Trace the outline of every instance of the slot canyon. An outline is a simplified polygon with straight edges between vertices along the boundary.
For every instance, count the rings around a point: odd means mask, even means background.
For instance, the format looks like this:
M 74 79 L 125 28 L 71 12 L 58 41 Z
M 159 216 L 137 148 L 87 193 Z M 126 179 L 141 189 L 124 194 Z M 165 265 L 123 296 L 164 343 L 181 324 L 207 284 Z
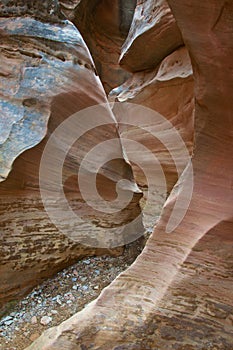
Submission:
M 0 0 L 0 308 L 0 350 L 233 350 L 233 344 L 233 39 L 233 2 L 229 0 L 211 0 L 200 2 L 188 0 Z M 46 297 L 53 304 L 45 313 Z

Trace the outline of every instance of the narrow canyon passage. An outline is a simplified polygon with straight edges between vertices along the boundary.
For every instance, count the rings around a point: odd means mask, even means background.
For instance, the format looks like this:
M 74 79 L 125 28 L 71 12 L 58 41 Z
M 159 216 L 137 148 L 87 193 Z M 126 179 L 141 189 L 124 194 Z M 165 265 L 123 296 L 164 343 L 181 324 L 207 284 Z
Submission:
M 43 328 L 40 323 L 40 332 L 18 345 L 31 350 L 89 349 L 96 350 L 231 350 L 233 342 L 233 275 L 233 219 L 232 103 L 233 7 L 230 1 L 211 0 L 202 4 L 192 0 L 133 1 L 81 0 L 46 1 L 43 6 L 38 0 L 32 4 L 5 0 L 0 2 L 1 65 L 0 104 L 2 110 L 0 156 L 0 224 L 2 245 L 0 274 L 0 300 L 3 313 L 11 301 L 19 299 L 37 285 L 46 286 L 45 280 L 64 268 L 71 281 L 67 288 L 72 289 L 76 297 L 58 298 L 66 306 L 80 298 L 75 279 L 74 269 L 84 279 L 89 265 L 93 264 L 93 285 L 80 280 L 80 288 L 89 287 L 82 296 L 86 302 L 82 303 L 59 319 L 49 310 L 50 315 L 42 315 L 57 319 L 56 323 L 47 324 L 47 330 L 41 335 Z M 115 212 L 119 197 L 127 205 L 119 212 Z M 94 190 L 93 182 L 97 187 L 92 208 L 87 209 Z M 106 272 L 103 285 L 94 270 Z M 142 237 L 140 242 L 121 247 L 138 236 Z M 111 234 L 111 230 L 124 227 L 119 236 Z M 92 107 L 81 119 L 77 115 L 88 107 Z M 77 213 L 87 221 L 81 223 L 73 217 Z M 79 237 L 86 239 L 91 245 L 80 244 Z M 149 237 L 145 243 L 142 236 L 146 229 Z M 74 114 L 74 124 L 66 125 Z M 77 186 L 77 170 L 82 172 Z M 74 140 L 75 133 L 81 133 L 79 140 Z M 99 214 L 96 204 L 103 210 Z

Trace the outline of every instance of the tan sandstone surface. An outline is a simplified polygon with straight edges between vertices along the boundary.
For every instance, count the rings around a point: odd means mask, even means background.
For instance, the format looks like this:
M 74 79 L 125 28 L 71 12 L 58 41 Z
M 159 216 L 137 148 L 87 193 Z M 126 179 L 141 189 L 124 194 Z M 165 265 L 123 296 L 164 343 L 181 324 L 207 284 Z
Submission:
M 161 215 L 143 251 L 129 268 L 123 272 L 93 301 L 82 310 L 61 324 L 44 332 L 27 350 L 224 350 L 231 350 L 233 346 L 233 248 L 233 191 L 232 129 L 233 61 L 233 5 L 232 1 L 212 0 L 206 2 L 171 0 L 138 0 L 131 27 L 121 52 L 117 52 L 126 33 L 119 35 L 121 15 L 114 17 L 114 11 L 120 8 L 127 13 L 128 2 L 114 1 L 112 8 L 109 1 L 100 1 L 96 7 L 96 1 L 61 0 L 61 13 L 55 0 L 48 1 L 44 10 L 39 0 L 35 8 L 19 6 L 7 7 L 5 0 L 0 3 L 0 34 L 2 38 L 1 97 L 5 120 L 1 139 L 3 149 L 1 195 L 1 229 L 3 236 L 0 294 L 3 300 L 10 300 L 21 295 L 31 286 L 79 257 L 97 253 L 96 249 L 83 247 L 58 232 L 49 219 L 41 203 L 38 185 L 38 172 L 40 159 L 45 141 L 39 142 L 46 136 L 46 140 L 55 127 L 74 112 L 97 103 L 108 101 L 90 54 L 80 34 L 70 22 L 64 22 L 64 13 L 78 26 L 77 18 L 81 21 L 81 31 L 91 49 L 106 91 L 110 91 L 109 104 L 103 111 L 111 125 L 83 136 L 78 144 L 74 144 L 65 164 L 65 173 L 69 175 L 65 187 L 74 208 L 77 200 L 82 203 L 80 193 L 76 191 L 74 174 L 82 155 L 92 147 L 96 139 L 100 143 L 110 136 L 120 141 L 114 152 L 122 159 L 107 164 L 107 168 L 100 168 L 99 192 L 110 201 L 117 195 L 114 189 L 118 179 L 127 178 L 131 186 L 125 190 L 133 193 L 133 200 L 120 215 L 99 217 L 81 204 L 82 216 L 94 218 L 100 230 L 132 220 L 140 212 L 139 201 L 142 195 L 134 182 L 134 178 L 146 195 L 147 180 L 142 172 L 155 173 L 153 185 L 159 192 L 159 176 L 150 161 L 136 148 L 132 150 L 124 139 L 130 139 L 148 147 L 158 158 L 166 178 L 168 196 Z M 123 111 L 128 101 L 159 112 L 170 124 L 158 122 L 152 118 L 149 124 L 140 129 L 126 126 L 127 114 L 120 114 L 114 101 L 120 101 Z M 27 80 L 20 72 L 21 67 L 41 69 L 35 77 L 45 77 L 46 86 L 36 83 L 31 97 L 32 76 Z M 193 193 L 186 215 L 174 230 L 168 233 L 168 224 L 172 215 L 182 213 L 186 208 L 193 183 Z M 192 163 L 176 142 L 169 125 L 175 127 L 183 139 L 185 148 L 192 157 Z M 27 34 L 30 22 L 36 30 L 33 38 Z M 153 206 L 157 203 L 155 198 L 147 218 L 153 222 Z M 142 163 L 142 169 L 130 159 L 133 154 Z M 162 143 L 151 136 L 155 129 L 162 138 Z M 25 130 L 21 132 L 27 116 L 31 121 Z M 53 186 L 53 173 L 44 187 Z M 106 48 L 112 49 L 111 55 L 106 56 Z M 110 44 L 112 34 L 118 41 Z M 86 229 L 95 231 L 95 224 Z M 171 154 L 179 166 L 175 167 Z M 133 74 L 124 73 L 123 67 Z M 62 75 L 57 73 L 57 63 Z M 48 9 L 52 17 L 48 21 Z M 119 56 L 121 67 L 116 63 Z M 114 65 L 108 68 L 111 59 Z M 41 55 L 45 61 L 42 66 Z M 106 148 L 106 160 L 109 152 Z
M 39 171 L 40 161 L 46 141 L 57 126 L 72 114 L 87 107 L 101 103 L 107 103 L 106 96 L 89 51 L 80 34 L 71 22 L 65 21 L 57 8 L 56 1 L 50 1 L 42 5 L 39 1 L 31 5 L 29 1 L 23 6 L 16 1 L 9 3 L 2 2 L 0 7 L 1 63 L 1 143 L 0 174 L 1 178 L 0 191 L 1 264 L 0 271 L 0 299 L 1 307 L 6 308 L 5 301 L 15 301 L 43 279 L 84 256 L 103 253 L 118 254 L 122 249 L 111 250 L 85 246 L 78 241 L 74 241 L 60 232 L 50 219 L 44 208 L 39 191 Z M 121 192 L 133 192 L 135 187 L 131 168 L 124 160 L 115 121 L 110 108 L 103 106 L 103 112 L 107 125 L 88 133 L 80 139 L 80 145 L 74 144 L 66 158 L 64 178 L 64 190 L 74 210 L 79 210 L 81 215 L 86 217 L 86 223 L 74 226 L 77 232 L 87 234 L 95 229 L 101 234 L 102 226 L 111 226 L 117 223 L 129 220 L 140 212 L 138 201 L 141 196 L 137 189 L 131 205 L 119 216 L 114 218 L 98 217 L 95 223 L 96 212 L 88 209 L 76 187 L 76 170 L 84 154 L 94 145 L 109 138 L 116 138 L 114 153 L 115 163 L 108 162 L 104 169 L 100 169 L 98 188 L 107 197 L 116 197 L 115 184 L 120 178 L 126 178 L 133 184 Z M 48 192 L 53 189 L 53 181 L 58 175 L 54 169 L 46 174 L 43 185 Z M 47 166 L 48 172 L 52 164 L 58 162 L 60 153 L 51 153 Z M 73 230 L 74 224 L 65 214 L 58 219 Z M 69 140 L 68 134 L 66 140 L 57 140 L 58 149 L 62 149 Z M 105 152 L 104 157 L 108 158 L 108 152 Z
M 187 172 L 166 203 L 162 216 L 143 252 L 129 269 L 121 274 L 114 282 L 101 293 L 100 297 L 85 309 L 57 327 L 48 331 L 33 344 L 29 349 L 104 349 L 108 350 L 133 349 L 204 349 L 232 349 L 233 340 L 232 323 L 232 226 L 232 101 L 232 38 L 233 32 L 232 21 L 233 5 L 229 2 L 212 0 L 208 2 L 201 3 L 191 0 L 187 2 L 168 0 L 190 55 L 194 71 L 195 93 L 195 146 L 193 159 L 194 175 L 194 191 L 188 212 L 182 222 L 173 233 L 165 234 L 166 225 L 176 200 L 183 194 L 187 180 Z

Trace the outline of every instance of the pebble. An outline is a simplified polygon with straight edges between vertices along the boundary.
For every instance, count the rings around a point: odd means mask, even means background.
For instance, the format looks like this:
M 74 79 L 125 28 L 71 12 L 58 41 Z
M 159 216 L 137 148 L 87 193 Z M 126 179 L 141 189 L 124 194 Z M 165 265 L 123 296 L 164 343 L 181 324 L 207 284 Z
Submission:
M 43 316 L 40 321 L 41 324 L 45 326 L 52 322 L 52 317 L 47 316 Z
M 89 265 L 91 263 L 90 260 L 91 259 L 85 259 L 87 260 L 83 260 L 83 263 L 87 265 Z
M 59 296 L 56 298 L 56 302 L 60 305 L 62 305 L 62 303 Z
M 31 324 L 37 324 L 38 320 L 37 322 L 37 317 L 35 316 L 34 315 L 31 319 Z
M 14 318 L 11 316 L 7 316 L 3 318 L 1 322 L 1 323 L 5 323 L 3 322 L 11 320 Z
M 54 278 L 42 283 L 40 289 L 36 288 L 13 309 L 11 313 L 0 321 L 0 343 L 4 341 L 3 349 L 0 344 L 0 350 L 13 350 L 13 347 L 20 343 L 20 346 L 25 343 L 25 347 L 38 338 L 43 331 L 48 328 L 59 323 L 84 307 L 88 306 L 91 300 L 93 300 L 102 288 L 102 283 L 109 283 L 121 272 L 127 260 L 130 264 L 133 260 L 126 255 L 118 258 L 104 257 L 94 257 L 83 260 L 57 274 Z
M 30 338 L 30 339 L 32 342 L 36 340 L 40 335 L 39 333 L 35 333 L 31 335 Z
M 58 314 L 58 311 L 56 310 L 51 310 L 51 314 L 56 315 L 54 314 Z
M 13 319 L 11 320 L 6 321 L 3 323 L 7 326 L 11 326 L 9 325 L 13 324 L 14 320 Z

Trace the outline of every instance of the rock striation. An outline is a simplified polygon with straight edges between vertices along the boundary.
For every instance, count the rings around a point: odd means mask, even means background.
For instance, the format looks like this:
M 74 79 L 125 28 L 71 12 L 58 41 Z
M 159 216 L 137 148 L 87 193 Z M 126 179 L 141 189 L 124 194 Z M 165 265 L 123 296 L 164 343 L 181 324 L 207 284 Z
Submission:
M 112 89 L 121 84 L 131 75 L 119 66 L 119 60 L 121 52 L 121 48 L 127 36 L 130 26 L 136 4 L 136 0 L 127 0 L 123 1 L 117 0 L 108 0 L 94 1 L 82 0 L 79 5 L 73 13 L 72 21 L 80 31 L 89 48 L 92 55 L 99 75 L 103 84 L 104 88 L 107 93 Z
M 34 350 L 79 349 L 83 348 L 100 350 L 141 349 L 187 349 L 191 350 L 200 349 L 231 349 L 233 340 L 232 331 L 232 314 L 233 310 L 232 287 L 233 280 L 231 271 L 233 259 L 232 250 L 233 241 L 232 234 L 233 225 L 232 204 L 233 197 L 232 190 L 232 106 L 231 97 L 233 93 L 232 79 L 233 31 L 233 4 L 228 1 L 212 0 L 202 3 L 191 0 L 184 2 L 180 0 L 167 0 L 182 35 L 183 40 L 191 58 L 194 78 L 195 116 L 195 145 L 193 158 L 194 180 L 193 194 L 187 214 L 180 225 L 171 233 L 166 233 L 166 226 L 177 199 L 185 194 L 189 171 L 184 172 L 166 202 L 159 222 L 138 259 L 109 286 L 103 290 L 100 296 L 79 313 L 60 325 L 47 331 L 27 349 Z M 135 71 L 145 69 L 138 58 L 139 65 Z M 158 64 L 166 57 L 161 55 Z M 119 95 L 125 96 L 125 92 L 119 91 Z M 174 96 L 167 95 L 167 101 Z M 171 53 L 169 49 L 165 56 Z
M 142 71 L 142 70 L 155 68 L 165 57 L 184 44 L 181 34 L 174 17 L 170 9 L 166 0 L 158 0 L 154 1 L 142 0 L 144 1 L 138 0 L 131 27 L 127 39 L 123 45 L 120 60 L 121 66 L 132 72 Z
M 110 92 L 109 97 L 110 101 L 118 101 L 123 104 L 129 102 L 152 109 L 160 114 L 164 119 L 169 121 L 169 124 L 164 123 L 161 127 L 161 120 L 156 118 L 151 118 L 151 124 L 141 122 L 141 128 L 136 129 L 124 124 L 125 115 L 118 118 L 120 134 L 122 138 L 130 138 L 147 147 L 159 161 L 165 175 L 167 183 L 167 193 L 169 193 L 175 184 L 178 178 L 177 164 L 175 164 L 174 160 L 179 163 L 182 172 L 187 165 L 187 161 L 182 151 L 184 144 L 179 144 L 175 143 L 171 146 L 174 133 L 172 126 L 176 128 L 183 140 L 188 151 L 191 155 L 193 150 L 194 122 L 193 74 L 189 54 L 184 46 L 167 56 L 153 71 L 144 70 L 133 74 L 132 77 L 123 84 Z M 135 178 L 138 184 L 142 186 L 146 186 L 146 179 L 142 172 L 136 164 L 132 164 Z M 145 154 L 142 152 L 137 158 L 143 170 L 147 168 Z M 160 141 L 158 132 L 155 132 L 158 136 L 157 141 L 151 132 L 157 128 L 160 128 L 160 134 L 167 134 L 163 136 L 163 142 Z M 155 176 L 154 183 L 159 191 L 159 177 Z M 153 172 L 154 163 L 149 160 L 151 168 L 149 172 Z M 139 52 L 141 47 L 138 47 Z
M 0 100 L 1 112 L 0 127 L 1 131 L 0 142 L 0 230 L 1 234 L 0 301 L 1 306 L 8 301 L 12 301 L 22 296 L 43 279 L 84 256 L 103 253 L 118 254 L 122 248 L 114 250 L 88 247 L 65 236 L 51 221 L 43 205 L 39 189 L 39 180 L 40 162 L 45 145 L 53 131 L 64 121 L 74 113 L 97 104 L 107 103 L 107 98 L 88 49 L 80 33 L 71 22 L 65 20 L 59 9 L 56 1 L 35 2 L 25 1 L 23 5 L 18 1 L 0 1 L 0 34 L 1 38 L 0 53 Z M 69 221 L 67 227 L 72 226 L 75 232 L 88 233 L 95 229 L 101 233 L 102 228 L 126 222 L 140 213 L 139 200 L 141 195 L 135 185 L 130 165 L 125 162 L 114 117 L 109 107 L 103 107 L 102 111 L 107 123 L 105 127 L 96 129 L 82 138 L 79 145 L 72 145 L 64 166 L 64 191 L 71 202 L 73 210 L 79 210 L 86 220 L 85 228 Z M 122 189 L 122 193 L 133 193 L 132 202 L 124 212 L 114 218 L 98 217 L 96 222 L 96 213 L 85 207 L 81 196 L 76 187 L 76 172 L 83 156 L 94 145 L 105 141 L 107 137 L 116 139 L 115 148 L 111 155 L 117 160 L 110 162 L 108 151 L 100 158 L 108 163 L 99 172 L 98 190 L 107 197 L 116 197 L 115 185 L 121 179 L 126 177 L 131 185 Z M 54 172 L 47 175 L 44 185 L 45 189 L 52 190 L 51 183 L 58 173 Z M 63 149 L 69 142 L 68 133 L 66 140 L 57 140 L 57 149 Z M 58 156 L 53 153 L 49 158 L 51 162 L 59 162 Z M 61 215 L 61 220 L 67 223 L 67 217 Z M 91 172 L 87 168 L 86 177 L 91 176 Z M 51 163 L 47 163 L 50 170 Z

